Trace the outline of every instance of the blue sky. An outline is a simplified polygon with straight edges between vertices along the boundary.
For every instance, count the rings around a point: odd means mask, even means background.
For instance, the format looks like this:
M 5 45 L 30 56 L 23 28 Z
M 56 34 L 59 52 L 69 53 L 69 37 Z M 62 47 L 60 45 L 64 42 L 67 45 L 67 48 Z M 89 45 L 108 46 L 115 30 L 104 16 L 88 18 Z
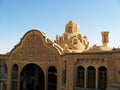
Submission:
M 87 35 L 88 39 L 90 42 L 91 46 L 95 44 L 100 45 L 101 45 L 101 34 L 99 34 L 103 31 L 109 31 L 110 33 L 110 41 L 109 46 L 112 47 L 116 47 L 120 46 L 120 0 L 0 0 L 0 54 L 5 53 L 10 51 L 20 40 L 26 32 L 32 29 L 37 29 L 41 31 L 46 33 L 46 36 L 52 40 L 55 40 L 56 34 L 62 35 L 63 34 L 65 30 L 65 26 L 70 20 L 74 20 L 79 26 L 80 27 L 80 31 L 83 35 Z

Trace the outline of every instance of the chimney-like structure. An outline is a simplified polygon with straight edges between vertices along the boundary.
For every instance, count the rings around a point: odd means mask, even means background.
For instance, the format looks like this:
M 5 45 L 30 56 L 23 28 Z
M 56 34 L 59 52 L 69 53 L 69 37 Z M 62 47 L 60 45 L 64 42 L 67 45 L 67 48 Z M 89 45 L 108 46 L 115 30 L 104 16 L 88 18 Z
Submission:
M 107 31 L 103 31 L 105 32 L 101 32 L 102 36 L 102 40 L 103 46 L 107 46 L 107 45 L 109 42 L 109 32 Z

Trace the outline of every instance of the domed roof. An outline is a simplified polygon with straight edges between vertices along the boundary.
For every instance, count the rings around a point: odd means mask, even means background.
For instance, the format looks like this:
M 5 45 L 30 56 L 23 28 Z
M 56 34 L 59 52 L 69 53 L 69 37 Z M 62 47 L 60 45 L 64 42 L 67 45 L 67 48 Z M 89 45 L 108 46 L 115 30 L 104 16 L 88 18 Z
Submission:
M 97 46 L 95 45 L 88 50 L 90 52 L 96 52 L 107 51 L 111 51 L 112 49 L 108 46 Z
M 76 22 L 72 20 L 71 20 L 67 23 L 70 24 L 76 24 Z

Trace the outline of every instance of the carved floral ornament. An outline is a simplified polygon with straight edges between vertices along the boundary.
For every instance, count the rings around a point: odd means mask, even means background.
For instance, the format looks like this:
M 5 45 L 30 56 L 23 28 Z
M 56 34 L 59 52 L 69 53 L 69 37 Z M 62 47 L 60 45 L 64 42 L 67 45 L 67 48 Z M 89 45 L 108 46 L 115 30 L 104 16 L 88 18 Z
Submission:
M 37 31 L 38 32 L 34 31 L 29 33 L 25 36 L 24 37 L 21 42 L 22 42 L 20 46 L 15 49 L 12 54 L 12 60 L 19 61 L 19 60 L 26 61 L 26 60 L 29 61 L 49 61 L 53 60 L 54 61 L 58 59 L 58 55 L 56 51 L 52 46 L 52 42 L 44 36 L 43 36 Z

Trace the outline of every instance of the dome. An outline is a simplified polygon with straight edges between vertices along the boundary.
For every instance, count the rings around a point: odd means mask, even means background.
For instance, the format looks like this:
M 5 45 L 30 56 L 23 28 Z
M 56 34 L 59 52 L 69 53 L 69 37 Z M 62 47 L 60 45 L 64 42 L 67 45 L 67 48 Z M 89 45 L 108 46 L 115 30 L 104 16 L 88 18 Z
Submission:
M 70 24 L 76 24 L 76 22 L 72 20 L 71 20 L 67 23 Z
M 91 47 L 88 51 L 89 52 L 96 52 L 107 51 L 111 51 L 112 49 L 110 47 L 106 46 L 95 46 Z

